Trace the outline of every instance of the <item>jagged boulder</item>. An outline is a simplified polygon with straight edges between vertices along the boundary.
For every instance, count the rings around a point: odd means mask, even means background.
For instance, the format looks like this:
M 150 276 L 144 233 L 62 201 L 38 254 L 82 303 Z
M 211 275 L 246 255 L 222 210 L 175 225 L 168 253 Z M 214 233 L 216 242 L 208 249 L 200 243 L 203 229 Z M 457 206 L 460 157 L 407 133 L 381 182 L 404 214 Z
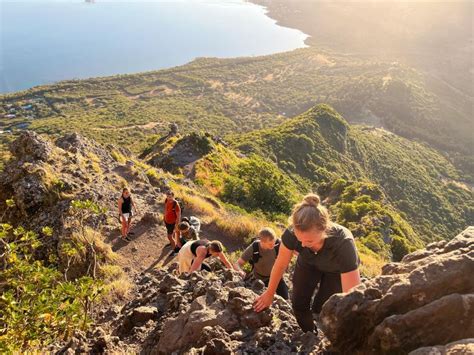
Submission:
M 111 329 L 110 335 L 97 337 L 92 332 L 84 342 L 82 349 L 105 349 L 109 352 L 118 351 L 129 351 L 147 354 L 169 354 L 173 353 L 206 354 L 261 353 L 307 353 L 321 351 L 321 334 L 305 334 L 300 330 L 292 313 L 291 306 L 277 295 L 273 307 L 261 313 L 254 312 L 252 305 L 257 295 L 252 288 L 252 282 L 245 282 L 235 271 L 223 270 L 219 262 L 215 261 L 210 263 L 213 273 L 204 271 L 178 276 L 174 273 L 175 265 L 171 265 L 167 268 L 146 273 L 136 280 L 138 287 L 135 293 L 136 297 L 123 307 L 120 312 L 102 312 L 107 321 L 99 324 L 106 329 Z M 64 344 L 62 351 L 68 351 L 68 346 L 77 349 L 75 344 Z M 120 339 L 115 339 L 116 334 Z M 259 283 L 258 288 L 262 291 Z
M 19 160 L 33 162 L 38 160 L 42 161 L 46 161 L 51 158 L 52 148 L 50 144 L 36 133 L 32 131 L 23 131 L 16 140 L 13 141 L 10 145 L 10 150 L 13 156 Z
M 342 352 L 351 353 L 357 352 L 366 353 L 398 353 L 408 352 L 424 346 L 439 345 L 470 337 L 474 335 L 474 260 L 474 229 L 472 226 L 449 242 L 434 243 L 426 249 L 408 255 L 399 263 L 389 264 L 383 268 L 383 274 L 358 286 L 351 293 L 334 295 L 326 302 L 321 313 L 321 319 L 324 332 L 335 348 Z

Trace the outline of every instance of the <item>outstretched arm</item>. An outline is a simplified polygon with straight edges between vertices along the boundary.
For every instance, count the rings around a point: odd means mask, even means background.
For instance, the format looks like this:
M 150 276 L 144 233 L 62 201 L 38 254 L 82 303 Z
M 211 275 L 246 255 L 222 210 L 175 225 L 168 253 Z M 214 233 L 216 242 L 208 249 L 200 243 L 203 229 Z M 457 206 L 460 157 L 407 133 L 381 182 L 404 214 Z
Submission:
M 218 257 L 223 264 L 228 268 L 230 269 L 234 269 L 238 271 L 238 269 L 232 266 L 232 265 L 228 260 L 226 256 L 223 252 L 222 252 L 218 254 Z
M 279 283 L 285 271 L 289 264 L 293 254 L 293 251 L 289 249 L 282 243 L 279 250 L 278 256 L 273 266 L 267 290 L 255 300 L 254 305 L 254 311 L 259 312 L 270 306 L 273 301 L 274 296 Z
M 191 273 L 197 270 L 201 267 L 202 263 L 204 260 L 207 254 L 207 248 L 206 248 L 202 246 L 196 249 L 196 253 L 197 255 L 195 259 L 194 259 L 191 267 L 189 273 Z
M 131 200 L 132 205 L 138 215 L 138 209 L 136 204 L 135 203 L 134 199 L 132 197 Z
M 346 273 L 342 273 L 341 275 L 341 279 L 342 289 L 344 293 L 351 291 L 349 290 L 361 283 L 359 270 L 358 268 L 354 270 Z
M 118 201 L 118 209 L 119 215 L 121 218 L 122 214 L 122 205 L 123 201 L 121 197 Z
M 235 270 L 242 270 L 242 268 L 245 264 L 246 262 L 241 258 L 239 258 L 235 264 L 234 262 L 234 266 Z

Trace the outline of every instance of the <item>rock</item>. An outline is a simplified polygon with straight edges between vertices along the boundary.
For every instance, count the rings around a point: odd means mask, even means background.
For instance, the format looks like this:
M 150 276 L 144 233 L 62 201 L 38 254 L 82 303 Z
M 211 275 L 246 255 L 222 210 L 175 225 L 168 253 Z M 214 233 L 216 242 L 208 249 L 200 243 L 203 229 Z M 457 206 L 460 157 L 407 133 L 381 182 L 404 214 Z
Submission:
M 144 324 L 150 320 L 156 319 L 158 315 L 158 310 L 156 307 L 146 306 L 141 306 L 134 309 L 125 316 L 120 332 L 123 335 L 127 335 L 130 330 L 135 327 L 138 327 Z
M 422 307 L 416 309 L 401 315 L 395 315 L 388 317 L 374 329 L 374 331 L 368 341 L 371 348 L 381 349 L 385 352 L 393 351 L 406 352 L 426 344 L 447 343 L 453 340 L 465 338 L 474 334 L 474 294 L 468 295 L 451 294 L 443 297 Z
M 359 351 L 370 353 L 408 352 L 422 346 L 452 342 L 474 334 L 474 307 L 473 303 L 474 283 L 474 228 L 469 228 L 448 243 L 434 246 L 407 256 L 399 263 L 390 264 L 384 268 L 384 274 L 358 286 L 350 293 L 333 295 L 325 304 L 321 313 L 321 321 L 324 332 L 336 350 L 343 352 L 352 352 Z
M 426 347 L 420 348 L 409 353 L 409 355 L 441 355 L 450 354 L 455 355 L 474 354 L 474 338 L 468 338 L 470 339 L 465 339 L 443 345 Z
M 13 156 L 23 161 L 34 162 L 38 160 L 41 161 L 48 161 L 50 158 L 53 151 L 51 144 L 45 139 L 36 133 L 32 131 L 23 131 L 16 140 L 13 141 L 10 145 L 10 150 Z

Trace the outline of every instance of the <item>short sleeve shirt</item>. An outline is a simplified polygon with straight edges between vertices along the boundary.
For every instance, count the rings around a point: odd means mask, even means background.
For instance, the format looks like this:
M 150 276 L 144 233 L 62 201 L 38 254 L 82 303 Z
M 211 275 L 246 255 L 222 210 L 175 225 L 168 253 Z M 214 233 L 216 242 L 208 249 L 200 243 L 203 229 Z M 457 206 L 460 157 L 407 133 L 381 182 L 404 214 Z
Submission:
M 275 262 L 277 256 L 274 248 L 264 250 L 259 246 L 259 251 L 260 257 L 257 262 L 254 266 L 253 272 L 256 278 L 263 279 L 268 279 L 271 273 L 272 268 Z M 253 243 L 246 248 L 240 257 L 246 262 L 249 262 L 253 257 Z
M 327 235 L 323 247 L 318 252 L 314 252 L 309 248 L 303 247 L 301 243 L 291 229 L 287 228 L 282 236 L 282 242 L 288 249 L 298 251 L 300 260 L 308 264 L 316 266 L 321 272 L 336 273 L 344 273 L 352 271 L 358 268 L 360 262 L 357 250 L 352 233 L 346 228 L 338 224 L 334 224 L 326 233 Z

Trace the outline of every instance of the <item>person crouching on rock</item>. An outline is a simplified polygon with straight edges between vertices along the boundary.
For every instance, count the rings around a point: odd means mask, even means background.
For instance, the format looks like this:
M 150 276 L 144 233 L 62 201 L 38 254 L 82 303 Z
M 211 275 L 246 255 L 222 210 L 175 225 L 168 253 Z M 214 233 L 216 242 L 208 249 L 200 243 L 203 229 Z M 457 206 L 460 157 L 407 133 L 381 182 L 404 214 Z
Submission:
M 176 242 L 176 246 L 174 249 L 173 254 L 175 254 L 179 252 L 183 245 L 190 241 L 196 240 L 200 239 L 198 237 L 198 233 L 187 221 L 183 221 L 178 224 L 178 230 Z
M 133 234 L 133 232 L 130 232 L 131 223 L 133 214 L 132 213 L 132 205 L 136 212 L 137 208 L 133 199 L 132 198 L 128 188 L 124 188 L 121 196 L 118 201 L 118 208 L 121 224 L 122 225 L 121 232 L 121 239 L 128 242 L 132 240 L 129 237 L 130 234 Z
M 217 241 L 210 241 L 203 239 L 204 240 L 189 241 L 183 245 L 178 254 L 179 269 L 179 273 L 191 273 L 197 270 L 204 270 L 211 271 L 210 265 L 205 264 L 204 260 L 212 256 L 218 257 L 221 262 L 228 268 L 231 270 L 232 266 L 223 252 L 223 246 L 221 242 Z
M 240 270 L 243 265 L 248 261 L 252 266 L 252 272 L 255 278 L 262 280 L 267 288 L 269 281 L 272 268 L 278 255 L 281 242 L 277 238 L 273 229 L 269 228 L 263 228 L 258 235 L 259 238 L 247 247 L 242 254 L 235 265 Z M 279 295 L 284 299 L 288 299 L 288 288 L 282 276 L 275 293 Z
M 360 283 L 359 258 L 352 234 L 348 229 L 330 221 L 327 209 L 320 204 L 319 196 L 314 194 L 306 195 L 302 202 L 294 206 L 290 222 L 291 226 L 285 230 L 277 259 L 271 273 L 268 289 L 255 300 L 254 307 L 255 311 L 259 312 L 271 305 L 276 290 L 280 280 L 290 261 L 294 252 L 298 253 L 296 265 L 293 276 L 293 285 L 292 304 L 294 313 L 299 325 L 303 331 L 314 331 L 315 327 L 312 313 L 320 313 L 322 306 L 331 295 L 342 292 L 347 292 L 352 288 Z M 315 290 L 319 286 L 311 306 L 311 302 Z

